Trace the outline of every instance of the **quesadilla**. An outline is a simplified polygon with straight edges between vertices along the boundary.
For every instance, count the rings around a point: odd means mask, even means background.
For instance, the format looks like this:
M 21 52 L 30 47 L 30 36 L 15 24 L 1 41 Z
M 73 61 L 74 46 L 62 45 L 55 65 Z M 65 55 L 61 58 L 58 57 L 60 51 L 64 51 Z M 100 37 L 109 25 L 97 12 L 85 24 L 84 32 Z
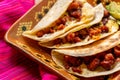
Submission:
M 70 73 L 74 74 L 75 75 L 83 77 L 93 77 L 107 75 L 111 74 L 120 70 L 120 44 L 119 46 L 120 38 L 120 31 L 119 31 L 114 34 L 102 40 L 100 40 L 89 45 L 84 46 L 82 47 L 78 47 L 66 49 L 54 49 L 52 52 L 52 57 L 55 63 Z
M 77 26 L 81 25 L 85 23 L 87 23 L 94 19 L 94 11 L 92 6 L 84 0 L 57 0 L 56 2 L 46 15 L 42 18 L 40 22 L 38 22 L 38 24 L 31 30 L 23 32 L 23 36 L 30 38 L 34 40 L 36 40 L 42 43 L 45 42 L 51 41 L 52 40 L 56 37 L 62 35 L 60 34 L 64 34 L 67 31 Z

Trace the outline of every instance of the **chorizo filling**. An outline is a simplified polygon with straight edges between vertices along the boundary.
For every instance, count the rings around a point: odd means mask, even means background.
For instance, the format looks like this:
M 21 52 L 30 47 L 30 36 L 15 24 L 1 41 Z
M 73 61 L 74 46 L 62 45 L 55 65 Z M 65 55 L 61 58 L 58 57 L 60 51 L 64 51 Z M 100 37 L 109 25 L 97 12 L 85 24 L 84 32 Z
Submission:
M 83 70 L 79 67 L 82 65 L 83 62 L 86 66 L 87 64 L 87 68 L 92 71 L 96 70 L 96 68 L 101 67 L 105 69 L 105 70 L 109 70 L 112 69 L 112 68 L 115 63 L 120 61 L 120 45 L 117 46 L 111 49 L 104 52 L 100 53 L 96 55 L 83 57 L 74 57 L 66 55 L 64 57 L 65 64 L 64 65 L 66 69 L 69 69 L 71 66 L 71 69 L 75 72 L 81 73 L 82 71 Z
M 82 10 L 82 4 L 83 6 L 82 2 L 78 1 L 76 1 L 74 0 L 70 5 L 68 8 L 66 13 L 53 24 L 52 27 L 47 28 L 43 30 L 41 30 L 36 33 L 37 37 L 41 37 L 45 34 L 53 33 L 59 30 L 61 30 L 65 28 L 68 24 L 70 21 L 75 21 L 73 20 L 78 21 L 82 20 L 81 19 L 81 15 L 82 11 L 81 8 Z
M 54 42 L 56 42 L 53 44 L 57 45 L 60 44 L 71 43 L 75 43 L 80 42 L 85 39 L 85 38 L 89 36 L 89 37 L 94 39 L 96 35 L 97 36 L 98 36 L 103 33 L 108 33 L 109 31 L 108 25 L 107 27 L 106 25 L 109 19 L 109 12 L 105 10 L 104 12 L 104 16 L 102 20 L 103 21 L 99 23 L 92 26 L 88 28 L 85 28 L 79 31 L 70 33 L 63 38 L 56 39 Z

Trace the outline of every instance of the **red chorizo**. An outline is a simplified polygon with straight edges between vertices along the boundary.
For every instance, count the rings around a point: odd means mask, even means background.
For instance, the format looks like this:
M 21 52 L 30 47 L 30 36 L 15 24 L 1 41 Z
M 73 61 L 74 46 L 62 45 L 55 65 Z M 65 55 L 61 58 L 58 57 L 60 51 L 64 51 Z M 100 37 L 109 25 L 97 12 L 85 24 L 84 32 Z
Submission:
M 108 22 L 108 18 L 103 18 L 102 21 L 103 25 L 104 25 Z
M 79 58 L 77 58 L 73 57 L 70 61 L 72 65 L 76 67 L 76 66 L 80 66 L 82 62 Z
M 115 56 L 120 56 L 120 50 L 117 46 L 115 47 L 114 48 L 114 52 Z
M 79 37 L 75 37 L 74 40 L 75 43 L 78 42 L 82 41 L 81 40 Z
M 104 17 L 109 17 L 110 14 L 109 13 L 107 10 L 104 10 Z
M 85 39 L 88 34 L 88 29 L 84 28 L 86 29 L 83 29 L 78 32 L 75 33 L 82 39 Z
M 80 9 L 83 5 L 83 3 L 79 1 L 78 2 Z
M 110 70 L 112 66 L 114 63 L 114 62 L 115 61 L 111 60 L 106 61 L 108 60 L 104 60 L 100 63 L 103 68 L 107 70 Z
M 72 67 L 72 69 L 74 72 L 81 73 L 82 71 L 80 67 Z
M 67 41 L 66 37 L 65 39 L 64 37 L 62 40 L 62 43 L 66 43 Z
M 74 9 L 75 9 L 75 10 L 79 8 L 80 3 L 79 3 L 75 1 L 73 2 L 72 2 L 68 8 L 68 11 L 70 11 Z
M 78 59 L 71 56 L 65 55 L 64 58 L 65 62 L 69 63 L 67 64 L 72 64 L 73 65 L 75 60 L 76 62 L 77 60 Z
M 83 57 L 83 60 L 86 65 L 87 65 L 93 60 L 95 56 L 85 56 L 87 57 Z
M 57 30 L 61 30 L 65 28 L 65 25 L 61 24 L 57 27 Z
M 63 66 L 65 66 L 65 69 L 69 69 L 70 67 L 67 63 Z
M 109 32 L 109 30 L 107 26 L 101 26 L 100 28 L 103 33 L 105 33 Z
M 44 35 L 44 31 L 42 30 L 36 33 L 37 37 L 42 37 Z
M 89 34 L 91 36 L 92 38 L 92 36 L 97 34 L 97 31 L 93 30 L 95 29 L 90 29 Z
M 45 33 L 50 33 L 50 28 L 44 28 L 46 29 L 43 30 L 45 35 Z M 54 28 L 52 27 L 51 27 L 52 30 Z
M 105 60 L 109 61 L 110 60 L 114 60 L 115 59 L 112 53 L 107 54 L 105 56 Z
M 64 24 L 64 26 L 66 22 L 71 20 L 70 16 L 63 16 L 65 17 L 61 18 L 62 24 Z
M 55 31 L 55 30 L 51 28 L 50 31 L 50 33 L 54 33 Z
M 74 66 L 78 66 L 82 63 L 81 59 L 80 59 L 77 57 L 68 56 L 64 56 L 64 58 L 65 62 L 66 62 L 70 65 Z
M 66 15 L 56 21 L 57 26 L 58 25 L 63 24 L 65 25 L 67 21 L 70 21 L 71 20 L 70 16 Z
M 101 33 L 101 30 L 97 28 L 93 28 L 95 29 L 92 28 L 90 29 L 89 30 L 89 36 L 91 37 L 100 33 Z
M 62 41 L 63 40 L 59 38 L 57 39 L 56 39 L 52 42 L 54 42 L 54 45 L 59 45 Z
M 89 28 L 89 36 L 91 37 L 96 34 L 96 31 L 95 30 L 91 28 L 90 30 Z
M 79 32 L 75 32 L 75 36 L 79 36 Z
M 69 61 L 73 58 L 71 56 L 65 55 L 64 58 L 65 61 L 67 65 L 66 64 L 66 68 L 68 64 L 68 66 L 73 66 L 71 65 L 71 61 Z
M 59 18 L 56 22 L 55 21 L 56 25 L 58 25 L 62 24 L 62 18 Z
M 96 58 L 100 58 L 98 59 L 103 60 L 105 55 L 106 55 L 106 52 L 102 52 L 98 54 L 97 53 Z
M 97 32 L 93 35 L 96 35 L 100 33 L 101 33 L 101 29 L 97 28 L 93 28 L 95 29 L 93 30 Z
M 94 59 L 93 60 L 88 66 L 88 69 L 92 71 L 96 69 L 99 65 L 100 63 L 100 59 L 96 58 Z
M 80 19 L 81 15 L 81 11 L 77 10 L 76 11 L 72 11 L 70 12 L 70 16 L 75 18 Z
M 72 42 L 75 36 L 75 33 L 69 33 L 67 36 L 67 40 L 68 42 Z

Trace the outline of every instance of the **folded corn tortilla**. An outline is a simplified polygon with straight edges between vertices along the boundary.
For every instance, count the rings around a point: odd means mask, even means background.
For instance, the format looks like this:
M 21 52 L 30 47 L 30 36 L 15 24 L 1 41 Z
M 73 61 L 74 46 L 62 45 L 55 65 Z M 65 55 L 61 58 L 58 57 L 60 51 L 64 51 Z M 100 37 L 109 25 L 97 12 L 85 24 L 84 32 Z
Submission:
M 72 22 L 68 22 L 65 24 L 67 24 L 65 28 L 61 30 L 57 31 L 53 33 L 45 34 L 41 37 L 38 37 L 36 34 L 37 32 L 46 28 L 52 27 L 52 26 L 55 22 L 57 20 L 63 15 L 65 14 L 67 9 L 69 6 L 73 1 L 74 0 L 57 0 L 57 1 L 49 11 L 41 20 L 34 28 L 28 31 L 23 32 L 23 36 L 30 38 L 34 40 L 36 40 L 40 42 L 41 43 L 47 42 L 52 40 L 56 38 L 56 37 L 61 35 L 68 31 L 69 30 L 77 26 L 81 25 L 85 23 L 87 23 L 94 19 L 94 11 L 92 6 L 88 3 L 82 0 L 75 0 L 77 1 L 81 1 L 83 3 L 82 12 L 82 17 L 81 15 L 82 19 L 80 21 L 76 22 L 76 20 L 70 21 Z
M 65 56 L 63 55 L 67 55 L 77 57 L 81 57 L 90 56 L 106 51 L 116 46 L 120 43 L 120 31 L 119 31 L 114 34 L 102 40 L 97 41 L 89 45 L 84 46 L 82 47 L 78 47 L 66 49 L 56 49 L 52 50 L 52 53 L 51 53 L 53 61 L 58 65 L 70 73 L 71 73 L 78 76 L 87 77 L 93 77 L 107 75 L 111 74 L 120 70 L 120 62 L 116 62 L 112 67 L 112 69 L 108 70 L 102 69 L 104 68 L 98 67 L 95 71 L 91 71 L 87 69 L 87 65 L 83 64 L 80 66 L 82 70 L 82 73 L 78 73 L 73 71 L 72 70 L 71 68 L 67 70 L 64 66 L 65 62 L 63 57 Z

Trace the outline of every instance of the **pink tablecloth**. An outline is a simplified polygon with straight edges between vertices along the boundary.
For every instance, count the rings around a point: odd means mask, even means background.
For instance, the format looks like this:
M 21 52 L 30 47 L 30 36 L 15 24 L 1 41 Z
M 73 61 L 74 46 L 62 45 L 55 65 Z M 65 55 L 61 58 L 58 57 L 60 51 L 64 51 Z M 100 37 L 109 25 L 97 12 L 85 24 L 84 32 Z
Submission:
M 30 8 L 34 5 L 34 0 L 0 0 L 0 80 L 57 80 L 58 78 L 52 74 L 48 73 L 50 72 L 45 72 L 47 71 L 36 63 L 25 57 L 25 56 L 18 52 L 7 44 L 4 40 L 4 35 L 5 33 L 15 21 L 19 18 Z

